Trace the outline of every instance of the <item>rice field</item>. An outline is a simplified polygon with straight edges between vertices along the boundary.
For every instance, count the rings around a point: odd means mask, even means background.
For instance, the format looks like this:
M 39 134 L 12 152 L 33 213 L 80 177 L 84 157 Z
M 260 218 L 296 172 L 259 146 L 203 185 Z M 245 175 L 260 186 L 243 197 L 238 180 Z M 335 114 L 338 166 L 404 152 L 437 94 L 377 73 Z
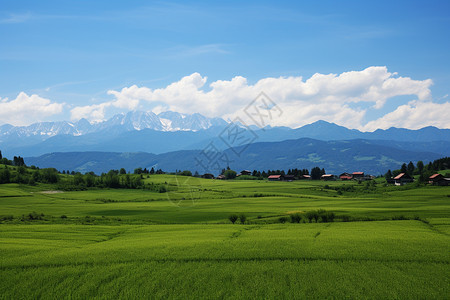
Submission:
M 157 193 L 144 190 L 95 190 L 55 193 L 50 186 L 0 185 L 0 216 L 4 216 L 0 226 L 0 299 L 52 299 L 56 298 L 87 299 L 167 298 L 172 299 L 224 298 L 311 299 L 336 298 L 359 299 L 447 299 L 450 292 L 450 246 L 449 188 L 427 187 L 393 189 L 380 184 L 372 191 L 357 190 L 339 195 L 332 189 L 324 188 L 324 182 L 279 182 L 195 180 L 189 183 L 167 175 L 159 175 L 145 180 L 168 183 L 169 193 Z M 278 218 L 321 208 L 336 213 L 337 221 L 329 223 L 279 223 Z M 231 224 L 227 217 L 232 213 L 245 213 L 248 218 L 245 224 Z M 33 210 L 40 218 L 31 221 L 25 217 Z M 353 222 L 342 222 L 339 218 L 342 214 L 352 217 Z M 334 181 L 330 186 L 343 184 Z

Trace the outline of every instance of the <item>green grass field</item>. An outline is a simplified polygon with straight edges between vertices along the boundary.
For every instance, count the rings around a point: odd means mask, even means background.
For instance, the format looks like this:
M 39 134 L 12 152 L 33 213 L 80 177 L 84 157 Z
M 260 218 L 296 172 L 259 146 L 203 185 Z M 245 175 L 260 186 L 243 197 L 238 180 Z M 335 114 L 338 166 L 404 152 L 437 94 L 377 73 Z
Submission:
M 426 186 L 385 187 L 380 179 L 375 187 L 356 183 L 299 181 L 293 182 L 243 181 L 219 181 L 167 175 L 151 175 L 145 182 L 167 184 L 169 192 L 160 193 L 147 190 L 103 189 L 54 193 L 55 186 L 39 184 L 35 186 L 11 184 L 0 185 L 0 278 L 0 298 L 8 299 L 53 298 L 105 298 L 171 298 L 182 299 L 215 298 L 258 298 L 281 299 L 285 298 L 418 299 L 448 299 L 450 283 L 450 188 Z M 330 223 L 309 223 L 304 217 L 301 223 L 279 223 L 279 218 L 294 213 L 302 214 L 319 208 L 336 213 L 336 220 Z M 248 216 L 245 224 L 231 224 L 227 217 L 234 213 Z M 34 211 L 40 218 L 31 220 L 26 216 Z M 348 216 L 351 222 L 342 222 L 344 216 Z

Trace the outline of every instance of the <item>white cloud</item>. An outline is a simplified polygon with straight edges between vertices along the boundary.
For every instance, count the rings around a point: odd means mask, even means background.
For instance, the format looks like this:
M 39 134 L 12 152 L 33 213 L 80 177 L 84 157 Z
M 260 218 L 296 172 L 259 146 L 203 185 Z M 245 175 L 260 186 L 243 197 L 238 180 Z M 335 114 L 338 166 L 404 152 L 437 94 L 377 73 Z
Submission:
M 413 129 L 419 129 L 428 126 L 434 126 L 440 128 L 450 128 L 450 102 L 440 103 L 425 102 L 415 101 L 411 101 L 410 103 L 400 106 L 395 110 L 374 121 L 367 123 L 363 128 L 364 130 L 371 131 L 378 129 L 386 129 L 392 127 L 397 127 Z
M 414 80 L 408 77 L 400 77 L 395 73 L 389 73 L 386 67 L 369 67 L 361 71 L 352 71 L 339 74 L 321 74 L 317 73 L 305 81 L 301 76 L 293 77 L 263 78 L 252 85 L 248 83 L 246 78 L 238 75 L 230 80 L 218 80 L 211 83 L 205 88 L 207 77 L 203 77 L 198 73 L 194 73 L 165 87 L 157 89 L 151 89 L 147 87 L 130 86 L 118 91 L 110 90 L 107 94 L 114 95 L 114 100 L 101 104 L 72 109 L 72 118 L 76 119 L 82 115 L 91 119 L 104 116 L 105 108 L 111 106 L 122 109 L 133 110 L 138 108 L 142 105 L 149 104 L 155 106 L 156 111 L 170 110 L 186 113 L 198 112 L 210 117 L 218 117 L 231 118 L 239 116 L 249 123 L 251 121 L 243 113 L 243 109 L 263 90 L 283 111 L 283 115 L 267 123 L 275 127 L 281 125 L 295 127 L 301 126 L 321 119 L 353 128 L 373 128 L 377 123 L 371 123 L 364 127 L 363 121 L 368 109 L 362 104 L 373 103 L 372 109 L 378 110 L 383 108 L 386 101 L 394 97 L 404 95 L 411 95 L 411 100 L 416 100 L 420 103 L 431 99 L 431 80 Z
M 32 123 L 42 121 L 46 118 L 62 112 L 63 110 L 64 104 L 52 102 L 51 100 L 40 97 L 34 94 L 30 96 L 23 92 L 21 92 L 15 99 L 10 101 L 6 98 L 2 99 L 0 97 L 0 123 L 7 123 L 18 126 L 21 125 L 28 125 Z
M 79 120 L 83 118 L 87 119 L 90 121 L 96 122 L 103 121 L 105 118 L 105 109 L 110 106 L 111 106 L 111 103 L 107 102 L 104 103 L 86 106 L 82 106 L 76 107 L 71 110 L 71 119 L 77 121 L 75 120 Z

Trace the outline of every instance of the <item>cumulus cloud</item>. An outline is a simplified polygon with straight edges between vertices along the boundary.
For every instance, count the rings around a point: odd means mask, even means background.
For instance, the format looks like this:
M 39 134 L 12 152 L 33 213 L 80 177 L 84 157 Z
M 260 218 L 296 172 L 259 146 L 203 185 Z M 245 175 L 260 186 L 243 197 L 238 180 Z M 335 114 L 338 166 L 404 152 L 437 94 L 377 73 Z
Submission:
M 434 126 L 440 128 L 450 128 L 450 119 L 448 113 L 450 110 L 450 102 L 442 103 L 411 101 L 410 103 L 400 106 L 392 112 L 391 112 L 376 120 L 368 122 L 363 128 L 364 130 L 371 131 L 378 129 L 386 129 L 392 127 L 397 127 L 413 129 L 419 129 L 428 126 Z
M 251 123 L 251 119 L 243 113 L 243 109 L 261 92 L 265 92 L 283 110 L 283 114 L 270 120 L 267 125 L 298 127 L 321 119 L 348 127 L 369 129 L 377 126 L 375 122 L 388 122 L 386 118 L 374 121 L 364 126 L 363 122 L 368 108 L 361 104 L 368 103 L 375 110 L 382 109 L 388 100 L 397 96 L 411 95 L 411 100 L 417 100 L 418 105 L 422 107 L 421 103 L 430 103 L 432 80 L 415 80 L 408 77 L 401 77 L 397 74 L 389 72 L 386 67 L 369 67 L 363 70 L 346 72 L 339 74 L 321 74 L 317 73 L 305 80 L 300 76 L 269 78 L 264 78 L 250 85 L 245 77 L 237 76 L 229 80 L 217 80 L 206 86 L 207 78 L 202 76 L 198 73 L 194 73 L 163 88 L 153 89 L 147 87 L 129 86 L 118 91 L 112 90 L 107 93 L 115 98 L 111 101 L 95 105 L 75 108 L 71 111 L 73 120 L 83 116 L 92 120 L 104 118 L 105 108 L 112 107 L 128 110 L 138 109 L 140 105 L 151 104 L 155 112 L 170 110 L 186 113 L 198 112 L 210 117 L 220 117 L 232 119 L 237 116 L 241 117 L 245 121 Z
M 64 104 L 52 102 L 52 101 L 34 94 L 30 96 L 23 92 L 22 92 L 13 100 L 8 100 L 8 98 L 0 99 L 0 124 L 7 123 L 18 126 L 24 125 L 28 125 L 32 123 L 42 121 L 46 118 L 61 113 L 63 110 Z
M 104 120 L 105 118 L 105 110 L 106 108 L 111 106 L 111 103 L 107 102 L 104 103 L 92 105 L 75 107 L 71 111 L 71 119 L 75 121 L 84 118 L 90 121 L 95 122 L 99 122 Z
M 434 83 L 430 80 L 416 80 L 389 72 L 386 67 L 369 67 L 363 70 L 346 72 L 339 74 L 316 74 L 305 80 L 300 76 L 264 78 L 250 85 L 245 77 L 237 76 L 229 80 L 217 80 L 207 85 L 207 77 L 194 73 L 162 88 L 154 89 L 134 85 L 118 90 L 111 90 L 107 93 L 112 96 L 113 100 L 98 104 L 71 109 L 71 116 L 74 121 L 83 117 L 95 122 L 103 120 L 108 109 L 136 110 L 149 105 L 155 113 L 169 110 L 185 113 L 197 112 L 210 117 L 221 117 L 225 119 L 232 119 L 239 117 L 249 124 L 254 122 L 244 113 L 244 109 L 258 95 L 264 91 L 283 111 L 282 115 L 274 114 L 271 120 L 267 120 L 265 125 L 297 127 L 320 120 L 324 120 L 351 128 L 370 130 L 392 126 L 414 128 L 433 125 L 450 129 L 450 125 L 438 111 L 448 111 L 448 102 L 443 104 L 433 103 L 430 87 Z M 394 101 L 393 97 L 411 95 L 411 103 L 402 106 L 380 118 L 367 123 L 365 119 L 368 110 L 381 110 L 387 101 Z

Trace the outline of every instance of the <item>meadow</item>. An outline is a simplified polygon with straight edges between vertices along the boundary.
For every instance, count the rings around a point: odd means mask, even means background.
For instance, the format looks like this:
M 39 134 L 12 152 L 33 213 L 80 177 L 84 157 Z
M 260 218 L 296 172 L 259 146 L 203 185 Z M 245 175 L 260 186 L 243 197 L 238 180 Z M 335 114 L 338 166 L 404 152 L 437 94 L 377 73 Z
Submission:
M 52 184 L 25 185 L 7 184 L 0 185 L 0 297 L 6 299 L 55 298 L 98 299 L 158 298 L 181 299 L 214 298 L 282 298 L 445 299 L 449 296 L 450 188 L 410 184 L 402 187 L 385 186 L 382 179 L 376 179 L 377 184 L 311 181 L 275 182 L 252 180 L 238 180 L 222 181 L 170 175 L 150 175 L 144 183 L 166 184 L 168 192 L 163 193 L 142 189 L 91 189 L 84 191 L 58 192 Z M 305 217 L 306 212 L 320 209 L 335 212 L 335 222 L 309 222 Z M 245 224 L 230 224 L 229 214 L 246 214 Z M 292 213 L 302 216 L 301 223 L 279 223 L 284 216 L 286 221 Z

